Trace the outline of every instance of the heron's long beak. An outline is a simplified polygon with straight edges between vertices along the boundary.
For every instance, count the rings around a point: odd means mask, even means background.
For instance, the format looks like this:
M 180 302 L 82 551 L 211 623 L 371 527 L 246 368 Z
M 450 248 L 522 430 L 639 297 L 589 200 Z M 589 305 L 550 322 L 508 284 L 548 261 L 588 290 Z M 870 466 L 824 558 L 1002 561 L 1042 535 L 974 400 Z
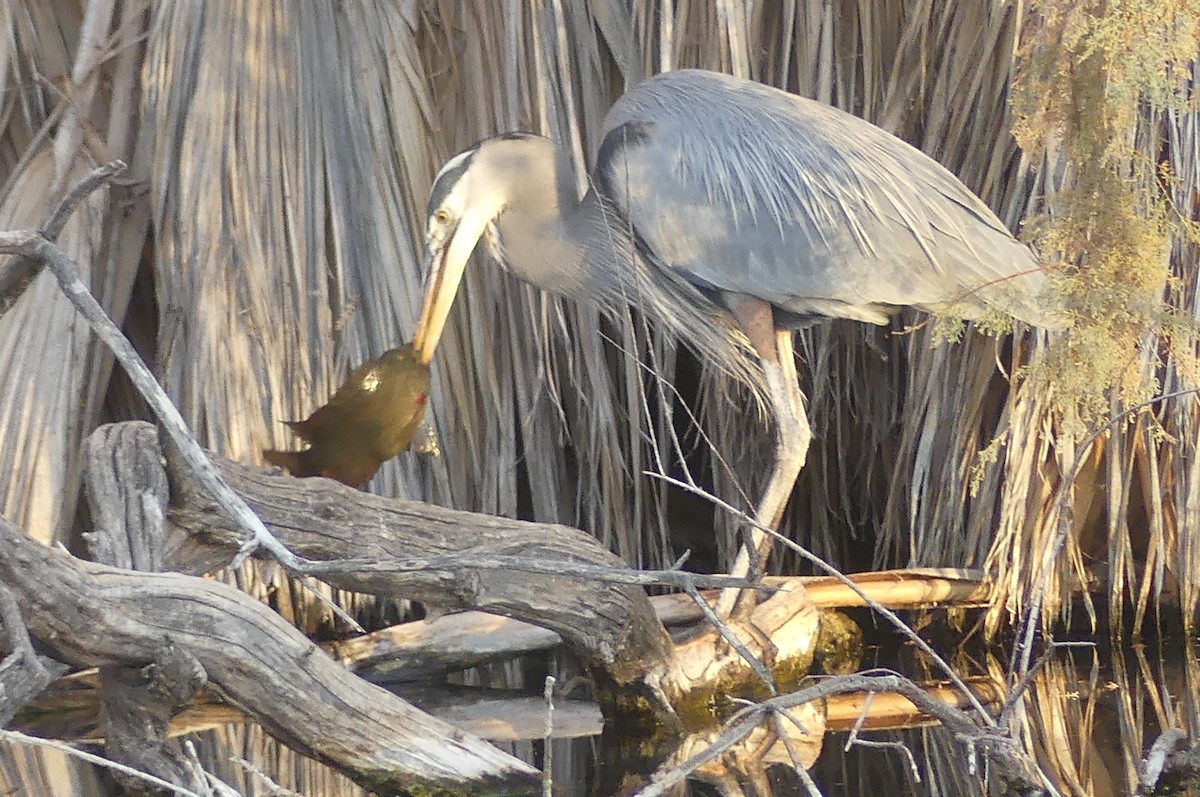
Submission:
M 462 219 L 440 244 L 431 245 L 427 254 L 424 293 L 421 313 L 413 339 L 412 345 L 423 365 L 430 362 L 442 334 L 469 258 L 490 219 L 485 217 L 466 216 Z

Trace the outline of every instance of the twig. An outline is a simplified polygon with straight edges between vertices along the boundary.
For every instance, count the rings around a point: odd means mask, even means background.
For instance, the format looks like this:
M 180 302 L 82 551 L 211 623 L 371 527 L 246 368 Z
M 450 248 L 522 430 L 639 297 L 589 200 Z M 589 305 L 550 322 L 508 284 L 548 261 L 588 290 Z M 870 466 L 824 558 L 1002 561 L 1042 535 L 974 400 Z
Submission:
M 264 782 L 271 797 L 304 797 L 304 795 L 281 786 L 259 768 L 247 760 L 239 757 L 233 756 L 230 760 L 242 768 L 253 776 Z
M 205 780 L 214 793 L 214 797 L 242 797 L 242 795 L 234 789 L 209 772 L 203 772 Z M 187 741 L 187 746 L 191 747 L 191 742 Z
M 861 728 L 865 722 L 871 705 L 875 696 L 876 692 L 868 692 L 863 702 L 863 706 L 858 717 L 847 738 L 843 751 L 848 752 L 851 748 Z
M 115 177 L 123 173 L 127 167 L 124 162 L 116 160 L 92 170 L 73 188 L 64 195 L 45 222 L 40 226 L 40 231 L 47 240 L 55 241 L 61 233 L 70 217 L 81 202 L 90 194 L 102 185 L 109 182 Z
M 776 531 L 756 521 L 753 517 L 706 491 L 663 474 L 644 472 L 649 476 L 660 479 L 681 489 L 706 499 L 722 510 L 729 512 L 758 528 L 785 545 L 811 563 L 840 581 L 864 601 L 865 605 L 881 615 L 937 665 L 968 701 L 986 726 L 997 729 L 998 724 L 949 663 L 895 614 L 869 596 L 859 585 L 822 559 Z
M 543 760 L 542 789 L 542 797 L 553 797 L 553 749 L 552 745 L 554 704 L 553 699 L 553 688 L 556 682 L 555 676 L 547 675 L 545 679 L 544 696 L 546 707 Z
M 1008 716 L 1036 676 L 1052 658 L 1056 651 L 1063 648 L 1087 647 L 1094 648 L 1096 643 L 1089 641 L 1061 642 L 1051 641 L 1047 648 L 1039 657 L 1032 667 L 1023 673 L 1021 679 L 1011 690 L 1003 704 L 999 716 L 999 722 L 1001 726 L 1008 726 Z
M 853 745 L 864 747 L 879 749 L 899 749 L 905 756 L 913 778 L 915 782 L 920 783 L 921 779 L 920 773 L 911 751 L 906 745 L 898 741 L 887 741 L 867 740 L 859 737 L 854 740 Z M 848 750 L 852 745 L 846 745 Z
M 107 768 L 185 797 L 210 797 L 210 795 L 202 795 L 151 775 L 79 749 L 71 745 L 27 735 L 17 731 L 0 729 L 0 740 L 55 750 L 95 765 Z
M 39 230 L 42 237 L 49 241 L 55 241 L 61 233 L 71 215 L 83 199 L 97 188 L 125 170 L 127 165 L 120 161 L 113 161 L 91 171 L 70 191 L 63 196 Z M 18 254 L 11 257 L 0 268 L 0 307 L 10 306 L 39 273 L 44 263 L 35 257 Z
M 791 762 L 794 770 L 804 786 L 810 797 L 822 797 L 816 784 L 800 761 L 792 743 L 790 736 L 783 724 L 785 710 L 772 713 L 772 718 L 775 729 L 776 736 L 783 744 Z M 803 730 L 802 726 L 789 716 L 791 721 Z
M 214 797 L 241 797 L 240 793 L 211 773 L 205 770 L 200 762 L 195 745 L 191 739 L 185 739 L 183 743 L 183 753 L 198 781 L 206 782 Z
M 803 733 L 808 734 L 810 733 L 804 723 L 790 710 L 786 708 L 775 708 L 776 713 L 786 718 L 798 729 Z
M 736 472 L 704 429 L 701 422 L 677 388 L 662 376 L 661 369 L 642 361 L 636 353 L 628 350 L 618 341 L 606 333 L 601 332 L 601 337 L 618 351 L 635 363 L 648 376 L 654 379 L 660 396 L 660 401 L 665 408 L 668 404 L 663 393 L 664 388 L 672 393 L 674 397 L 672 404 L 676 404 L 683 409 L 690 421 L 692 428 L 730 480 L 744 502 L 749 506 L 752 501 L 738 480 Z M 688 475 L 689 482 L 693 481 L 677 435 L 672 425 L 670 429 L 671 442 L 683 471 Z M 661 458 L 657 452 L 657 439 L 652 434 L 643 436 L 650 445 L 661 468 Z M 756 389 L 751 388 L 751 392 L 758 403 L 760 412 L 766 413 Z M 642 405 L 643 412 L 649 415 L 649 408 L 643 392 Z M 643 320 L 643 326 L 648 333 L 648 326 Z
M 392 573 L 421 572 L 452 569 L 501 570 L 553 575 L 575 576 L 604 582 L 644 586 L 668 586 L 685 590 L 714 587 L 747 587 L 754 586 L 748 579 L 726 576 L 698 574 L 677 570 L 637 570 L 629 568 L 587 564 L 566 560 L 536 559 L 515 555 L 477 555 L 466 553 L 439 556 L 392 559 L 360 559 L 306 560 L 303 572 L 315 576 L 351 573 Z M 774 588 L 760 587 L 769 590 Z

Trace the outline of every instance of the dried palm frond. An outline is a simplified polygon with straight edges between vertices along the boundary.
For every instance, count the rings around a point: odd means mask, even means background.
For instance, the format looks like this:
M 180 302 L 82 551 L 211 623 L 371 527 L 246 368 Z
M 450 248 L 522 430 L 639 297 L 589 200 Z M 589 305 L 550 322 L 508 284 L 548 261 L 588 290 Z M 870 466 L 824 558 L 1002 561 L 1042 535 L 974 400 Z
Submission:
M 157 316 L 142 335 L 171 394 L 206 445 L 239 459 L 294 442 L 281 424 L 324 402 L 350 368 L 408 339 L 419 303 L 424 205 L 431 178 L 448 155 L 486 135 L 519 128 L 547 133 L 572 151 L 582 183 L 605 111 L 624 88 L 661 69 L 699 66 L 742 73 L 855 112 L 912 142 L 959 174 L 1011 227 L 1053 205 L 1070 171 L 1063 141 L 1050 136 L 1039 154 L 1022 153 L 1012 140 L 1009 101 L 1019 43 L 1048 24 L 1014 4 L 844 0 L 746 4 L 689 0 L 497 3 L 481 0 L 402 3 L 354 0 L 332 5 L 246 0 L 80 3 L 11 0 L 0 5 L 0 215 L 6 225 L 32 225 L 78 169 L 119 156 L 131 163 L 133 183 L 86 207 L 64 238 L 111 314 L 123 318 L 151 223 L 153 273 Z M 1200 377 L 1198 243 L 1177 232 L 1169 256 L 1174 326 L 1138 340 L 1127 367 L 1170 397 L 1079 451 L 1083 434 L 1063 435 L 1051 392 L 1011 386 L 1049 347 L 1038 334 L 1003 343 L 971 332 L 953 346 L 908 316 L 889 331 L 838 322 L 800 336 L 815 441 L 786 521 L 786 532 L 841 563 L 988 565 L 1005 597 L 994 626 L 1022 609 L 1049 561 L 1048 610 L 1063 606 L 1092 556 L 1106 559 L 1112 606 L 1130 600 L 1141 618 L 1165 595 L 1175 594 L 1189 617 L 1200 600 L 1200 403 L 1182 393 Z M 469 272 L 435 367 L 429 407 L 445 454 L 436 460 L 403 453 L 373 480 L 374 490 L 489 512 L 581 524 L 634 564 L 666 567 L 681 549 L 718 536 L 714 556 L 732 554 L 734 522 L 644 476 L 644 471 L 689 472 L 725 499 L 749 504 L 760 487 L 771 452 L 768 431 L 748 401 L 726 400 L 689 354 L 633 313 L 616 319 L 544 296 L 482 262 Z M 101 416 L 110 365 L 51 284 L 37 284 L 0 322 L 0 511 L 49 540 L 72 515 L 79 442 Z M 1200 123 L 1193 103 L 1126 116 L 1113 140 L 1128 141 L 1137 157 L 1166 167 L 1138 189 L 1161 196 L 1176 216 L 1194 221 L 1200 174 Z M 308 610 L 290 582 L 241 574 L 243 585 L 298 618 Z M 1077 462 L 1087 464 L 1069 502 L 1054 503 Z M 1057 505 L 1075 518 L 1060 556 Z M 1176 84 L 1194 97 L 1195 77 Z M 1114 399 L 1107 414 L 1129 409 Z

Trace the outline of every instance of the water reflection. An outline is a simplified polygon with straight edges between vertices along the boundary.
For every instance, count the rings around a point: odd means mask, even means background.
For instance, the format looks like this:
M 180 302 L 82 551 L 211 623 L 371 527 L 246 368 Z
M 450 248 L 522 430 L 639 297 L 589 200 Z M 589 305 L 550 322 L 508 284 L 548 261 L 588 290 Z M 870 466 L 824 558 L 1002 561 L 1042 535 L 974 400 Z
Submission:
M 1074 797 L 1103 797 L 1136 793 L 1142 758 L 1165 728 L 1180 727 L 1193 741 L 1197 737 L 1200 665 L 1190 642 L 1177 647 L 1111 649 L 1074 649 L 1057 652 L 1033 679 L 1024 709 L 1015 725 L 1023 746 L 1033 755 L 1053 792 Z M 826 796 L 900 794 L 918 797 L 1002 793 L 981 756 L 973 773 L 963 747 L 944 730 L 932 727 L 872 734 L 873 738 L 902 742 L 911 750 L 917 764 L 915 773 L 901 756 L 865 749 L 844 750 L 846 735 L 831 734 L 812 774 Z M 990 677 L 1003 684 L 1004 665 L 996 656 L 986 656 L 985 665 Z
M 1048 792 L 1075 797 L 1103 797 L 1135 794 L 1145 754 L 1164 729 L 1176 727 L 1194 741 L 1200 722 L 1200 667 L 1194 647 L 1189 643 L 1177 646 L 1067 649 L 1054 652 L 1030 682 L 1022 708 L 1013 719 L 1016 736 L 1040 767 Z M 981 754 L 972 761 L 964 745 L 949 732 L 910 712 L 898 712 L 891 719 L 900 729 L 875 722 L 859 733 L 862 740 L 896 743 L 890 748 L 850 746 L 846 720 L 831 717 L 821 750 L 810 774 L 821 794 L 836 797 L 1002 795 L 1004 787 Z M 652 754 L 633 762 L 627 751 L 615 749 L 610 739 L 623 738 L 619 729 L 610 730 L 597 745 L 594 740 L 575 746 L 598 755 L 598 759 L 576 758 L 583 770 L 556 770 L 556 794 L 590 797 L 637 793 L 645 782 L 645 774 L 694 750 L 703 740 L 687 740 L 652 763 Z M 755 770 L 744 755 L 731 765 L 707 769 L 687 783 L 662 792 L 673 796 L 702 795 L 777 797 L 810 793 L 783 758 L 765 758 Z M 1006 661 L 999 652 L 957 657 L 963 676 L 990 706 L 999 708 Z M 1182 783 L 1155 793 L 1194 794 Z M 921 678 L 919 663 L 910 662 L 914 677 Z M 931 679 L 924 684 L 933 691 L 942 685 Z
M 1056 651 L 1031 680 L 1024 704 L 1012 724 L 1023 747 L 1037 763 L 1051 792 L 1072 797 L 1103 797 L 1136 793 L 1142 760 L 1163 729 L 1178 728 L 1192 741 L 1200 732 L 1200 663 L 1191 642 L 1111 649 L 1092 647 Z M 862 697 L 829 700 L 823 739 L 811 737 L 823 724 L 807 712 L 803 723 L 811 735 L 790 737 L 791 752 L 765 729 L 698 771 L 695 778 L 663 790 L 662 794 L 774 797 L 810 794 L 790 763 L 792 756 L 811 765 L 810 777 L 825 797 L 1000 795 L 1002 786 L 982 754 L 972 763 L 962 742 L 897 701 L 882 695 L 871 701 L 871 720 L 862 724 L 858 737 L 866 741 L 897 743 L 890 749 L 847 744 L 863 703 Z M 557 733 L 573 736 L 550 742 L 555 797 L 608 797 L 641 793 L 651 772 L 663 772 L 712 742 L 715 735 L 650 739 L 642 728 L 601 727 L 599 717 L 569 656 L 559 656 L 480 668 L 463 678 L 453 699 L 435 689 L 410 695 L 434 710 L 463 709 L 463 686 L 488 690 L 469 694 L 465 707 L 483 715 L 476 730 L 498 740 L 496 745 L 542 768 L 547 753 L 542 739 L 520 740 L 519 736 L 541 737 L 540 688 L 544 674 L 553 673 L 567 690 L 558 699 Z M 229 756 L 232 752 L 301 794 L 335 797 L 364 794 L 360 789 L 322 766 L 280 748 L 255 727 L 242 724 L 198 735 L 197 748 L 211 772 L 252 794 L 265 793 Z M 1001 651 L 959 651 L 952 661 L 983 701 L 995 710 L 1002 704 L 1006 655 Z M 99 794 L 77 780 L 71 790 L 28 791 L 31 783 L 50 781 L 33 777 L 28 751 L 0 745 L 0 793 Z M 900 668 L 933 694 L 952 695 L 945 682 L 913 655 L 880 659 L 877 647 L 868 664 Z M 71 698 L 82 719 L 67 724 L 95 732 L 83 685 Z M 215 723 L 228 723 L 230 708 L 210 703 Z M 71 737 L 59 715 L 54 735 Z M 204 720 L 193 711 L 191 729 L 204 726 Z M 1156 793 L 1193 794 L 1181 789 Z

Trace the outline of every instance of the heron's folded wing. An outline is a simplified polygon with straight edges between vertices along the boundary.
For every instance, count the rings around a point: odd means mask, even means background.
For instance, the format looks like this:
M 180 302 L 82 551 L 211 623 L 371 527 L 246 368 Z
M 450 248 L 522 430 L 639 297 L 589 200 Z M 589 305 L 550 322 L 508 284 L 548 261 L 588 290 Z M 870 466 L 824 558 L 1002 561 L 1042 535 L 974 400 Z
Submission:
M 798 313 L 879 320 L 878 306 L 910 305 L 933 310 L 948 307 L 969 316 L 992 304 L 1034 324 L 1045 320 L 1034 298 L 1044 281 L 1032 252 L 1014 238 L 989 208 L 946 169 L 910 145 L 863 120 L 830 107 L 754 83 L 704 71 L 687 70 L 660 75 L 637 86 L 619 100 L 605 120 L 606 136 L 595 171 L 597 186 L 621 209 L 658 261 L 679 271 L 698 285 L 755 295 Z

